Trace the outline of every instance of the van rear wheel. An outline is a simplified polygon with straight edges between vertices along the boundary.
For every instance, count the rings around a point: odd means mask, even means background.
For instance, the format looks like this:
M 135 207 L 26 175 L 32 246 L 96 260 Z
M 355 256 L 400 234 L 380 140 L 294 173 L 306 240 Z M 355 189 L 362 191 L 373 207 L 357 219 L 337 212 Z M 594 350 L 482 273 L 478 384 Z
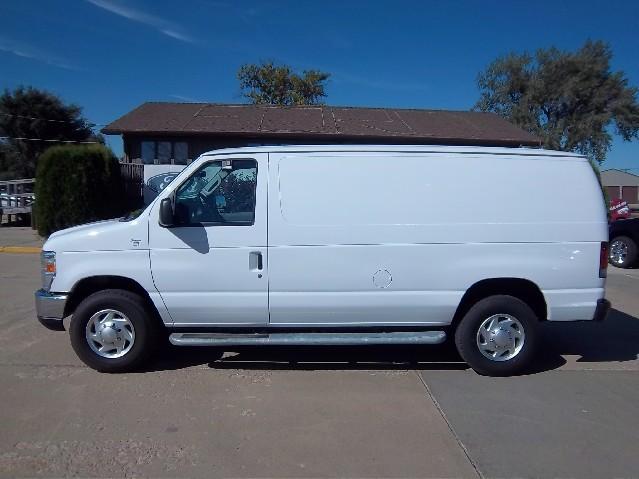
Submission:
M 156 342 L 157 331 L 143 299 L 138 295 L 125 290 L 111 289 L 97 292 L 89 296 L 80 303 L 73 314 L 69 330 L 72 347 L 80 359 L 88 366 L 101 372 L 113 373 L 126 372 L 136 369 L 148 359 Z
M 538 340 L 539 321 L 532 309 L 523 301 L 512 296 L 497 295 L 482 299 L 471 307 L 459 324 L 455 332 L 455 343 L 461 357 L 479 374 L 491 376 L 508 376 L 520 373 L 528 367 L 533 359 Z

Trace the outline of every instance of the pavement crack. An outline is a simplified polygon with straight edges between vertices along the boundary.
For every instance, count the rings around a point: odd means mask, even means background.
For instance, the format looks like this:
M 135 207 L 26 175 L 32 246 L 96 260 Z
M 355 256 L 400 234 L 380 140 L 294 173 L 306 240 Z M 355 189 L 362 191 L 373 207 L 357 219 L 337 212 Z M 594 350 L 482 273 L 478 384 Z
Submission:
M 422 376 L 418 371 L 415 371 L 416 374 L 423 386 L 428 396 L 435 406 L 454 438 L 473 468 L 479 478 L 485 479 L 478 466 L 472 458 L 468 450 L 452 426 L 441 406 L 434 396 L 432 392 Z

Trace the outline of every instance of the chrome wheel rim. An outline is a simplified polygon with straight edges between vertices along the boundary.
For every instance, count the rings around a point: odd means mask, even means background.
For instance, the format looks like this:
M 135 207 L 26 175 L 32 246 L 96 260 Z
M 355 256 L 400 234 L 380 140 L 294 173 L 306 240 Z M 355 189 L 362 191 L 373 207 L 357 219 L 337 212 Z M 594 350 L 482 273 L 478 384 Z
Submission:
M 483 321 L 478 330 L 476 338 L 477 346 L 483 356 L 493 361 L 506 361 L 512 359 L 518 355 L 524 346 L 525 340 L 525 332 L 522 324 L 514 317 L 508 314 L 495 314 Z
M 126 315 L 119 311 L 111 309 L 105 309 L 94 314 L 89 320 L 86 327 L 86 340 L 93 352 L 102 357 L 110 359 L 118 358 L 123 356 L 129 352 L 133 346 L 135 341 L 135 330 L 133 325 Z
M 628 252 L 628 245 L 621 241 L 616 240 L 612 242 L 610 249 L 610 254 L 609 258 L 612 263 L 616 265 L 623 265 L 626 260 Z

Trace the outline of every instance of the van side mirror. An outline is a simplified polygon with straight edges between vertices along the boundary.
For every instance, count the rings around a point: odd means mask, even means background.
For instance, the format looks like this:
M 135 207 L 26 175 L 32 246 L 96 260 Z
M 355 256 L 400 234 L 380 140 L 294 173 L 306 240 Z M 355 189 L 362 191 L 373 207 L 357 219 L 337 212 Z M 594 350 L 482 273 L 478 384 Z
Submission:
M 173 210 L 172 203 L 170 198 L 165 198 L 161 200 L 159 211 L 159 222 L 160 226 L 165 227 L 170 227 L 174 225 L 174 215 Z

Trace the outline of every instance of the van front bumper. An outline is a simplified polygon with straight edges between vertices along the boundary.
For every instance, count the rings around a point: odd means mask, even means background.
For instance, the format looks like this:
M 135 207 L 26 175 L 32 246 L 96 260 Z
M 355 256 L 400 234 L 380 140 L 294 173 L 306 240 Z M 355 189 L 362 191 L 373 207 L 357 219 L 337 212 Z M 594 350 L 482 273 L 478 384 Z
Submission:
M 40 323 L 48 329 L 59 331 L 64 331 L 63 321 L 65 308 L 68 296 L 67 294 L 60 294 L 47 292 L 43 289 L 34 292 L 37 317 Z
M 607 316 L 611 308 L 611 302 L 606 299 L 598 299 L 595 313 L 593 319 L 595 321 L 603 321 Z

